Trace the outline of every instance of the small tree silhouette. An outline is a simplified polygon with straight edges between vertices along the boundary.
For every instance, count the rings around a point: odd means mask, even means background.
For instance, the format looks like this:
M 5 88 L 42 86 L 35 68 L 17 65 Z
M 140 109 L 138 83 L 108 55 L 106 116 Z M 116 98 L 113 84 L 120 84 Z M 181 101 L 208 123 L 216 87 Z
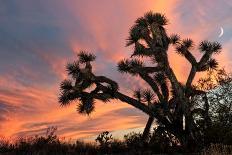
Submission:
M 195 103 L 193 99 L 195 95 L 205 94 L 205 91 L 196 89 L 192 83 L 197 72 L 201 72 L 217 68 L 218 64 L 216 60 L 210 57 L 214 54 L 218 54 L 221 50 L 221 45 L 217 42 L 202 41 L 197 48 L 203 54 L 198 62 L 191 52 L 194 47 L 194 42 L 190 39 L 181 39 L 179 35 L 167 35 L 164 26 L 168 24 L 167 18 L 163 15 L 158 13 L 148 12 L 144 16 L 137 19 L 130 30 L 126 45 L 129 46 L 134 45 L 134 50 L 130 58 L 122 60 L 118 63 L 118 71 L 122 73 L 126 73 L 134 76 L 138 76 L 150 86 L 149 88 L 135 90 L 134 97 L 121 93 L 116 82 L 104 76 L 98 76 L 93 73 L 91 62 L 95 60 L 95 55 L 82 51 L 78 55 L 78 60 L 67 65 L 67 73 L 71 76 L 72 80 L 64 80 L 61 84 L 61 93 L 58 101 L 64 106 L 75 100 L 79 100 L 78 108 L 78 112 L 89 115 L 94 109 L 95 100 L 100 100 L 104 102 L 110 101 L 110 99 L 118 99 L 129 104 L 145 113 L 149 116 L 143 135 L 145 140 L 148 136 L 153 120 L 156 119 L 158 124 L 163 127 L 166 131 L 174 135 L 181 143 L 185 147 L 192 147 L 197 144 L 201 144 L 202 135 L 195 121 L 193 116 L 195 112 L 194 107 Z M 191 65 L 191 69 L 185 83 L 180 83 L 177 78 L 169 62 L 168 55 L 170 46 L 174 46 L 176 52 L 185 58 Z M 145 57 L 151 59 L 152 63 L 146 63 L 141 60 Z M 201 110 L 206 111 L 203 107 Z
M 94 140 L 100 144 L 100 147 L 105 148 L 109 148 L 110 143 L 114 140 L 113 139 L 112 134 L 111 134 L 107 131 L 102 132 L 100 135 L 99 133 L 98 137 Z

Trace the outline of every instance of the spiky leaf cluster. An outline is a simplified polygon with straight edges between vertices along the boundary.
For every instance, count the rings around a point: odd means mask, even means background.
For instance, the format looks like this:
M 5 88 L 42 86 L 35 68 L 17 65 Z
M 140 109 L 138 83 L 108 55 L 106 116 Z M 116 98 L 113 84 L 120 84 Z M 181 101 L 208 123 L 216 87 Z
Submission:
M 142 36 L 142 29 L 143 31 L 142 27 L 140 27 L 136 25 L 137 26 L 134 26 L 131 28 L 129 34 L 130 32 L 130 35 L 128 39 L 127 38 L 127 42 L 126 46 L 128 46 L 139 41 L 140 38 L 141 40 Z
M 78 95 L 79 95 L 77 92 L 73 91 L 62 91 L 60 94 L 59 99 L 58 99 L 60 104 L 62 105 L 60 106 L 64 106 L 68 105 L 73 101 L 79 97 Z
M 80 63 L 84 63 L 94 61 L 96 58 L 97 57 L 93 54 L 89 53 L 85 51 L 82 51 L 78 53 L 79 61 Z
M 174 34 L 170 35 L 169 39 L 169 43 L 174 44 L 175 44 L 179 43 L 180 39 L 180 36 L 177 34 Z
M 183 39 L 182 42 L 183 46 L 187 48 L 188 49 L 192 48 L 194 45 L 193 40 L 192 40 L 189 38 L 185 39 Z
M 146 89 L 144 90 L 142 96 L 143 94 L 143 100 L 148 103 L 150 103 L 155 99 L 155 95 L 150 89 Z
M 129 32 L 129 37 L 127 40 L 126 46 L 129 46 L 137 42 L 141 39 L 148 40 L 146 39 L 150 37 L 148 37 L 151 33 L 152 31 L 153 36 L 159 36 L 161 32 L 160 33 L 159 29 L 163 29 L 162 26 L 167 25 L 168 21 L 166 17 L 162 14 L 158 13 L 149 12 L 144 15 L 144 16 L 139 18 L 135 21 L 135 25 L 132 26 Z
M 151 11 L 147 13 L 146 13 L 144 17 L 149 24 L 153 24 L 153 23 L 157 24 L 161 26 L 167 25 L 168 23 L 168 21 L 166 17 L 165 16 L 165 15 L 158 13 L 154 13 Z
M 92 72 L 92 66 L 91 61 L 95 61 L 95 55 L 87 52 L 81 51 L 78 55 L 78 60 L 73 62 L 74 63 L 68 63 L 66 67 L 66 70 L 71 77 L 70 79 L 67 79 L 61 82 L 60 86 L 60 90 L 61 92 L 59 96 L 59 101 L 62 106 L 69 105 L 71 102 L 76 101 L 80 101 L 75 103 L 77 103 L 77 111 L 82 114 L 89 114 L 94 111 L 94 107 L 95 99 L 100 100 L 104 102 L 108 102 L 109 100 L 114 98 L 115 94 L 118 90 L 118 84 L 112 80 L 106 77 L 102 76 L 95 76 Z M 135 66 L 136 65 L 136 61 L 132 62 L 130 62 L 131 66 Z
M 144 56 L 144 53 L 149 49 L 147 48 L 142 44 L 138 42 L 136 44 L 135 42 L 134 53 L 133 52 L 132 56 Z
M 188 51 L 189 50 L 192 48 L 193 48 L 194 44 L 192 40 L 188 38 L 186 39 L 184 39 L 178 42 L 180 44 L 176 44 L 176 52 L 181 55 L 185 56 L 189 54 Z
M 72 82 L 73 81 L 69 80 L 65 79 L 65 80 L 61 82 L 60 87 L 60 89 L 63 91 L 67 91 L 65 92 L 70 91 L 73 89 Z
M 76 61 L 72 63 L 68 63 L 66 66 L 66 70 L 68 73 L 68 75 L 70 75 L 74 77 L 77 76 L 80 71 L 80 69 L 79 62 Z
M 142 103 L 145 102 L 150 104 L 155 102 L 156 97 L 157 96 L 153 93 L 154 92 L 149 89 L 141 90 L 143 89 L 138 89 L 134 91 L 133 95 L 138 101 Z
M 121 60 L 118 64 L 118 70 L 123 73 L 129 73 L 135 75 L 139 73 L 141 70 L 142 72 L 142 67 L 144 67 L 144 66 L 143 62 L 137 59 L 133 59 L 129 60 L 127 59 L 123 59 L 125 60 Z
M 218 61 L 217 63 L 216 59 L 211 58 L 198 70 L 201 71 L 206 71 L 212 69 L 214 70 L 218 68 Z
M 77 111 L 81 114 L 85 114 L 89 115 L 90 113 L 94 111 L 95 107 L 95 102 L 93 98 L 89 96 L 83 96 L 79 99 L 80 101 L 80 102 L 77 108 Z
M 199 46 L 200 51 L 203 52 L 216 53 L 214 54 L 220 53 L 222 48 L 220 43 L 216 42 L 202 41 Z
M 133 95 L 140 103 L 142 99 L 142 90 L 140 89 L 138 89 L 134 91 Z

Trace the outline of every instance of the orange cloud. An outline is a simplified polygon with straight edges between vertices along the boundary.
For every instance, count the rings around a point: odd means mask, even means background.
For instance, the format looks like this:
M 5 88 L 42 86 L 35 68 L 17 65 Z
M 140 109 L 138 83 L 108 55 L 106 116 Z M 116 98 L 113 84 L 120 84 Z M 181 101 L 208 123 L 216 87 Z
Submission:
M 157 0 L 147 0 L 143 1 L 139 0 L 120 0 L 112 2 L 106 0 L 102 0 L 100 6 L 98 1 L 73 1 L 69 2 L 63 1 L 57 1 L 53 8 L 44 11 L 50 10 L 52 15 L 57 16 L 46 22 L 57 28 L 55 32 L 57 33 L 63 30 L 65 34 L 58 37 L 63 37 L 66 51 L 58 52 L 53 51 L 59 51 L 60 42 L 50 49 L 44 48 L 39 46 L 26 45 L 35 48 L 38 58 L 42 59 L 49 69 L 49 72 L 55 73 L 51 84 L 45 84 L 41 82 L 43 72 L 37 73 L 36 70 L 29 69 L 31 66 L 24 66 L 20 68 L 21 72 L 12 70 L 11 74 L 1 74 L 0 81 L 0 111 L 3 112 L 0 128 L 0 132 L 5 136 L 28 136 L 36 134 L 44 134 L 47 127 L 52 126 L 57 126 L 59 135 L 71 138 L 84 138 L 93 136 L 105 130 L 113 131 L 118 130 L 126 130 L 132 128 L 144 127 L 146 120 L 146 116 L 132 107 L 124 103 L 114 100 L 110 103 L 104 104 L 97 101 L 96 110 L 90 117 L 77 114 L 75 102 L 69 106 L 61 108 L 57 101 L 59 90 L 59 83 L 61 79 L 67 78 L 64 67 L 67 62 L 75 59 L 75 53 L 80 50 L 87 50 L 96 54 L 97 58 L 95 70 L 97 74 L 103 74 L 112 78 L 121 84 L 121 91 L 131 94 L 131 89 L 136 89 L 136 87 L 144 87 L 145 83 L 136 77 L 132 78 L 125 75 L 120 75 L 116 70 L 116 63 L 123 58 L 127 58 L 131 53 L 132 47 L 125 47 L 125 44 L 129 29 L 135 20 L 146 12 L 150 10 L 157 12 L 165 13 L 169 20 L 170 24 L 166 27 L 169 34 L 172 33 L 178 33 L 184 38 L 189 37 L 193 39 L 197 45 L 200 40 L 212 38 L 219 40 L 216 36 L 212 34 L 218 26 L 210 26 L 216 25 L 219 19 L 215 17 L 215 20 L 206 18 L 208 14 L 206 10 L 194 2 L 190 2 L 178 0 L 169 1 Z M 171 47 L 169 53 L 169 58 L 178 78 L 181 82 L 185 81 L 190 66 L 187 63 L 182 57 L 178 56 Z M 224 53 L 219 56 L 220 62 L 229 68 L 230 60 L 231 39 L 224 42 Z M 21 74 L 32 80 L 33 84 L 23 83 L 17 79 Z M 202 2 L 210 5 L 210 9 L 214 8 L 214 4 L 209 1 Z M 225 18 L 224 24 L 230 25 L 232 24 L 228 18 Z M 192 51 L 199 59 L 200 55 L 197 51 Z M 39 23 L 39 21 L 30 19 L 30 23 Z M 29 3 L 26 8 L 32 8 Z M 40 36 L 36 33 L 35 37 Z M 21 10 L 25 10 L 24 6 Z M 50 4 L 50 1 L 45 4 Z M 194 9 L 189 8 L 194 7 Z

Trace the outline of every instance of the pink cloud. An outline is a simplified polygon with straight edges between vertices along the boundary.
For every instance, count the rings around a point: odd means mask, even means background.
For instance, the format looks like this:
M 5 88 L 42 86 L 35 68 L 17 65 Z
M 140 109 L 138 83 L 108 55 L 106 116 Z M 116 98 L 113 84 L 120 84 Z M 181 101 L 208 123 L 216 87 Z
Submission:
M 96 112 L 89 117 L 84 116 L 77 114 L 75 102 L 68 107 L 61 108 L 57 101 L 59 90 L 59 80 L 66 78 L 65 67 L 66 62 L 74 60 L 76 52 L 83 49 L 93 52 L 97 55 L 97 59 L 95 71 L 99 74 L 109 75 L 116 79 L 120 83 L 126 83 L 127 85 L 121 85 L 121 90 L 125 92 L 129 93 L 138 86 L 143 87 L 145 83 L 137 78 L 132 78 L 125 75 L 120 75 L 116 70 L 116 63 L 123 58 L 128 57 L 131 53 L 132 48 L 124 46 L 125 44 L 129 29 L 136 18 L 141 16 L 146 12 L 150 10 L 165 13 L 171 23 L 167 27 L 168 33 L 179 33 L 184 38 L 188 37 L 193 38 L 196 44 L 203 39 L 213 38 L 220 41 L 217 37 L 218 20 L 227 25 L 232 25 L 231 21 L 227 18 L 221 19 L 218 18 L 206 20 L 211 15 L 203 7 L 194 2 L 186 2 L 181 0 L 169 1 L 157 0 L 153 1 L 147 0 L 143 1 L 137 0 L 118 0 L 113 3 L 110 1 L 73 1 L 68 2 L 64 1 L 49 2 L 45 3 L 54 7 L 44 8 L 44 12 L 52 14 L 52 20 L 46 21 L 46 24 L 55 26 L 68 32 L 58 37 L 63 37 L 65 46 L 69 47 L 60 55 L 55 51 L 59 51 L 58 47 L 46 48 L 46 50 L 39 46 L 29 45 L 35 49 L 36 54 L 49 66 L 49 72 L 55 73 L 54 83 L 50 84 L 34 83 L 27 86 L 17 81 L 16 75 L 20 76 L 18 72 L 12 70 L 11 74 L 2 74 L 0 78 L 1 91 L 0 95 L 1 101 L 8 105 L 13 106 L 14 110 L 5 112 L 4 116 L 6 119 L 1 123 L 4 128 L 0 126 L 0 132 L 5 136 L 32 135 L 36 133 L 42 133 L 51 125 L 58 126 L 58 134 L 62 136 L 78 138 L 83 138 L 92 136 L 104 130 L 125 130 L 131 128 L 144 127 L 146 116 L 126 104 L 115 100 L 107 104 L 97 102 Z M 186 76 L 186 71 L 190 67 L 184 59 L 176 54 L 173 49 L 170 49 L 170 60 L 179 80 L 184 83 Z M 223 42 L 224 49 L 222 54 L 218 58 L 222 64 L 228 67 L 230 63 L 231 56 L 230 52 L 231 46 L 231 39 Z M 38 81 L 42 75 L 33 71 L 29 66 L 23 66 L 20 73 L 33 81 Z M 33 2 L 20 4 L 20 8 L 26 12 L 34 11 L 31 6 L 33 6 Z M 21 21 L 27 21 L 38 24 L 42 21 L 38 19 L 28 18 L 21 17 Z M 123 113 L 123 110 L 130 108 L 135 114 Z M 214 8 L 216 4 L 206 1 L 210 9 Z M 194 55 L 200 58 L 200 53 L 194 50 Z M 187 14 L 189 19 L 184 19 Z M 66 16 L 60 13 L 62 10 Z M 108 68 L 114 66 L 114 70 Z M 73 57 L 69 56 L 72 51 Z M 192 10 L 188 9 L 192 7 Z

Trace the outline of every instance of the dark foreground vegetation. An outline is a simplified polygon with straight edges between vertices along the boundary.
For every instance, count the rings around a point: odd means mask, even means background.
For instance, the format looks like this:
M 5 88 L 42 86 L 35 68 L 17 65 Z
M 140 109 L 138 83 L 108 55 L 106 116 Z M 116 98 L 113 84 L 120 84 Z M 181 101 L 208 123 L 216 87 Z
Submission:
M 142 134 L 138 133 L 132 133 L 125 135 L 123 140 L 114 139 L 110 133 L 106 131 L 98 135 L 95 142 L 89 142 L 77 141 L 73 143 L 64 141 L 59 139 L 55 134 L 55 128 L 50 128 L 49 130 L 50 132 L 45 136 L 38 136 L 27 138 L 19 138 L 15 143 L 11 143 L 5 139 L 0 139 L 0 154 L 4 154 L 9 155 L 13 154 L 26 155 L 96 155 L 100 154 L 125 155 L 137 155 L 164 154 L 183 154 L 206 155 L 228 155 L 232 154 L 232 145 L 220 144 L 211 144 L 203 149 L 197 152 L 193 153 L 188 152 L 181 147 L 178 141 L 170 140 L 174 137 L 165 133 L 163 133 L 162 129 L 155 129 L 153 133 L 149 135 L 149 140 L 146 142 L 143 141 Z M 214 137 L 214 139 L 219 141 L 220 137 Z M 229 139 L 229 137 L 226 138 Z

